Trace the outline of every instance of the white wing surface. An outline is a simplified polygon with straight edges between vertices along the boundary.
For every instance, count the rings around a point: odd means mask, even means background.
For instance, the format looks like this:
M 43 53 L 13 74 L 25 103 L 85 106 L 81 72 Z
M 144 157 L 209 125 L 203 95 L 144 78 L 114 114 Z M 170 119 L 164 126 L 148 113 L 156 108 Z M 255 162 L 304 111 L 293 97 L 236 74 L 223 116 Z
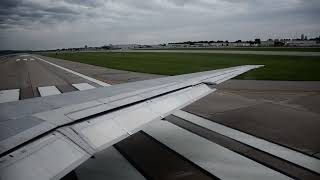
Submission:
M 59 179 L 99 151 L 104 149 L 139 131 L 150 122 L 162 119 L 176 110 L 184 107 L 214 91 L 210 84 L 218 84 L 252 69 L 260 67 L 260 65 L 247 65 L 223 69 L 169 77 L 143 81 L 68 93 L 7 103 L 0 104 L 0 179 L 25 179 L 42 179 Z

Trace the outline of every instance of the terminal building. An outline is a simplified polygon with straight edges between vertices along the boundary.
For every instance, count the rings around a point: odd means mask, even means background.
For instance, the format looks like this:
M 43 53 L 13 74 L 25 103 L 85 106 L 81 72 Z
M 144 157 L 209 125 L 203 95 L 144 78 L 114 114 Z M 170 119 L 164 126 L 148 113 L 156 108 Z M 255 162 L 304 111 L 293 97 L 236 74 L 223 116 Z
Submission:
M 274 47 L 275 43 L 274 40 L 270 39 L 269 40 L 263 41 L 261 41 L 260 46 L 263 47 Z
M 314 40 L 293 40 L 285 42 L 285 46 L 294 47 L 312 47 L 319 46 L 320 44 L 316 43 L 318 42 Z

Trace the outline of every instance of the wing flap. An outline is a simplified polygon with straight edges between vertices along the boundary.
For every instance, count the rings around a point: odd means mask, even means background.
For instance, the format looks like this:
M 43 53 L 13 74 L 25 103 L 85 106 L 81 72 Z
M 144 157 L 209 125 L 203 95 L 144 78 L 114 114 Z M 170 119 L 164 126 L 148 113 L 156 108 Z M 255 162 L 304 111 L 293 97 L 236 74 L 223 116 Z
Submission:
M 77 123 L 70 126 L 83 139 L 92 147 L 97 151 L 99 151 L 139 131 L 145 126 L 149 123 L 155 120 L 159 120 L 168 115 L 174 111 L 181 108 L 206 95 L 214 91 L 205 85 L 200 85 L 184 90 L 179 91 L 173 94 L 170 94 L 152 99 L 145 102 L 138 103 L 134 105 L 112 112 L 108 113 L 104 115 L 89 119 L 83 122 Z
M 58 179 L 62 177 L 67 173 L 90 157 L 85 151 L 71 141 L 66 137 L 58 132 L 53 132 L 52 134 L 46 135 L 12 153 L 8 156 L 1 158 L 0 171 L 0 179 L 6 180 L 7 179 L 17 179 L 15 180 L 24 179 L 42 180 L 45 179 Z

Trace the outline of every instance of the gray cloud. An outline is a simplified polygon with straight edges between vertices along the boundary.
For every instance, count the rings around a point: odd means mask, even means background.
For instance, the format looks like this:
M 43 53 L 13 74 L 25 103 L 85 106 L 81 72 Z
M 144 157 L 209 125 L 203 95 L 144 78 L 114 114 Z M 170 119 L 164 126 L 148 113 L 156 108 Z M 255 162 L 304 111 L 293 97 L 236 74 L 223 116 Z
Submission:
M 21 0 L 2 0 L 0 4 L 1 9 L 4 8 L 10 8 L 18 6 L 21 2 Z
M 272 0 L 266 1 L 248 0 L 244 1 L 240 0 L 150 0 L 146 1 L 126 0 L 1 0 L 0 5 L 0 49 L 25 49 L 73 47 L 87 45 L 101 45 L 111 43 L 159 43 L 171 41 L 222 39 L 236 40 L 241 39 L 251 39 L 257 37 L 264 38 L 285 36 L 286 37 L 294 37 L 301 33 L 316 37 L 320 32 L 320 26 L 318 22 L 320 15 L 320 0 Z
M 103 5 L 103 1 L 87 0 L 65 0 L 65 2 L 72 4 L 80 5 L 82 6 L 93 7 L 97 7 L 101 5 Z
M 67 7 L 63 6 L 52 6 L 54 7 L 47 6 L 33 2 L 17 1 L 17 0 L 10 2 L 5 2 L 11 0 L 6 0 L 3 5 L 1 1 L 0 12 L 0 23 L 3 29 L 17 28 L 21 28 L 23 29 L 35 24 L 36 23 L 47 23 L 49 24 L 55 21 L 60 20 L 68 20 L 72 18 L 72 16 L 79 14 L 78 12 Z

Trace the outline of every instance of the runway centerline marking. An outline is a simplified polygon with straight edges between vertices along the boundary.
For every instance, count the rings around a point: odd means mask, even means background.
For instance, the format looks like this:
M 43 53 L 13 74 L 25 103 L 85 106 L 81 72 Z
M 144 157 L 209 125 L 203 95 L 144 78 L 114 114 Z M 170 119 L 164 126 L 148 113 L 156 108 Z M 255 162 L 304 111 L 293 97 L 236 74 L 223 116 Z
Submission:
M 315 172 L 320 173 L 320 160 L 296 151 L 290 149 L 273 143 L 267 141 L 245 133 L 225 126 L 203 118 L 187 112 L 179 110 L 175 112 L 174 111 L 173 115 L 195 124 L 233 139 L 250 146 L 258 149 L 264 152 L 266 152 L 280 158 L 308 169 Z
M 156 121 L 142 130 L 170 148 L 217 177 L 223 179 L 235 179 L 239 180 L 256 179 L 262 180 L 277 179 L 291 179 L 291 178 L 254 161 L 217 144 L 212 142 L 189 131 L 175 125 L 167 121 Z
M 54 86 L 46 86 L 44 87 L 38 87 L 39 92 L 42 98 L 44 96 L 48 96 L 60 94 L 62 93 Z
M 10 102 L 19 100 L 20 89 L 13 89 L 11 90 L 4 90 L 0 91 L 0 103 Z
M 51 65 L 64 70 L 70 73 L 74 74 L 83 78 L 90 81 L 102 86 L 109 86 L 111 85 L 104 82 L 98 80 L 82 74 L 66 68 L 55 64 L 50 62 L 38 57 L 35 57 L 35 58 L 47 63 Z

